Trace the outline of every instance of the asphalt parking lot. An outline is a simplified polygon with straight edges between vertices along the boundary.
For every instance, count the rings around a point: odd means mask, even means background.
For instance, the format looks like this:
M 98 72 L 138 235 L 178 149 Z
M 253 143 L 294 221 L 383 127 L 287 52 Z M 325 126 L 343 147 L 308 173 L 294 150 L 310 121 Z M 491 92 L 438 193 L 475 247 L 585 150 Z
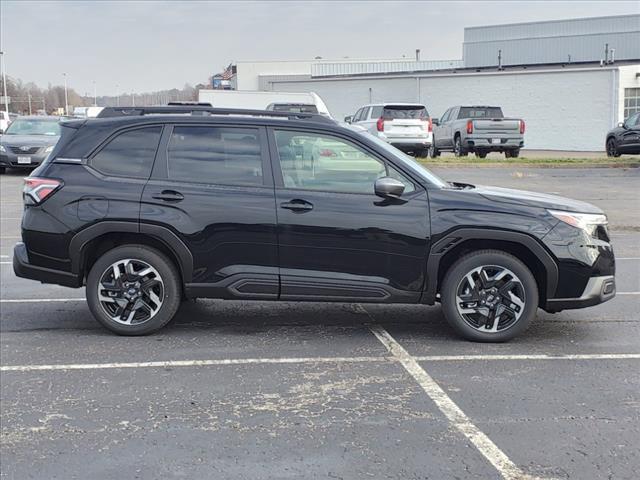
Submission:
M 43 285 L 15 278 L 10 264 L 13 244 L 19 240 L 21 174 L 12 172 L 0 177 L 0 256 L 1 478 L 71 478 L 360 479 L 485 479 L 504 478 L 637 479 L 640 467 L 640 169 L 547 169 L 501 168 L 435 169 L 444 179 L 512 187 L 564 195 L 595 203 L 609 214 L 617 263 L 617 298 L 600 306 L 550 315 L 540 311 L 534 326 L 510 344 L 474 344 L 457 339 L 445 322 L 438 307 L 207 301 L 186 302 L 175 322 L 154 336 L 140 338 L 117 337 L 102 330 L 92 318 L 83 299 L 83 291 Z

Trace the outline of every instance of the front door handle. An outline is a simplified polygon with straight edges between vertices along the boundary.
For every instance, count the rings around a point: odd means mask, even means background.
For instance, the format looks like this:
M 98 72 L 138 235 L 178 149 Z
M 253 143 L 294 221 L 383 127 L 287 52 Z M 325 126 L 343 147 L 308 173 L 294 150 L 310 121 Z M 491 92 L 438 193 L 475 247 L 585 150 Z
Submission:
M 309 211 L 313 210 L 313 204 L 304 200 L 295 199 L 288 202 L 284 202 L 280 204 L 280 208 L 291 210 L 295 212 L 302 212 Z
M 162 192 L 158 193 L 152 195 L 152 198 L 169 202 L 178 202 L 184 200 L 184 195 L 179 192 L 172 190 L 163 190 Z

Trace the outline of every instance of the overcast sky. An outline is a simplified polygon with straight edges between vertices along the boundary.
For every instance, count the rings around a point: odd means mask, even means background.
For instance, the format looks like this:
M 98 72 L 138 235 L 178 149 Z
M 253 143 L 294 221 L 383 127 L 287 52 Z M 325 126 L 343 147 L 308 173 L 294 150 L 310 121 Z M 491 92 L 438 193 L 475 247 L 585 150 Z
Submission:
M 144 92 L 206 82 L 209 76 L 220 71 L 231 61 L 311 59 L 316 56 L 327 58 L 397 58 L 403 55 L 413 56 L 416 48 L 422 49 L 422 59 L 460 59 L 462 54 L 463 27 L 555 19 L 639 13 L 639 1 L 521 1 L 423 2 L 325 1 L 311 2 L 89 1 L 28 1 L 0 0 L 0 33 L 7 71 L 10 76 L 42 85 L 62 83 L 62 72 L 67 72 L 69 84 L 81 94 L 92 92 L 95 79 L 99 94 L 116 94 L 116 84 L 121 92 Z

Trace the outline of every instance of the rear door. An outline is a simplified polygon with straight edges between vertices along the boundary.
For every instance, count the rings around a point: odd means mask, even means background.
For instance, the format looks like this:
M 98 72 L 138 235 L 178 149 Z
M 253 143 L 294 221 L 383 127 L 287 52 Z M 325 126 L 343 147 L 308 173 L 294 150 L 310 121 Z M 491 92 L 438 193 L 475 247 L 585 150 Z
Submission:
M 425 107 L 420 105 L 385 105 L 382 113 L 382 117 L 384 122 L 384 131 L 385 135 L 389 141 L 397 139 L 428 137 L 428 113 Z
M 429 229 L 428 208 L 426 191 L 379 156 L 353 139 L 336 134 L 304 130 L 273 128 L 270 138 L 276 185 L 281 291 L 281 299 L 327 300 L 385 302 L 417 302 L 424 283 Z M 405 191 L 400 200 L 384 200 L 374 195 L 374 181 L 381 176 L 391 176 L 405 183 Z M 314 145 L 316 160 L 311 168 L 295 157 L 295 147 L 300 141 Z
M 224 298 L 277 298 L 278 288 L 276 223 L 273 182 L 267 152 L 266 130 L 262 127 L 212 123 L 208 124 L 177 124 L 166 128 L 151 178 L 144 189 L 140 216 L 142 225 L 158 225 L 168 228 L 187 246 L 193 257 L 193 278 L 186 280 L 188 289 L 195 296 L 212 296 Z

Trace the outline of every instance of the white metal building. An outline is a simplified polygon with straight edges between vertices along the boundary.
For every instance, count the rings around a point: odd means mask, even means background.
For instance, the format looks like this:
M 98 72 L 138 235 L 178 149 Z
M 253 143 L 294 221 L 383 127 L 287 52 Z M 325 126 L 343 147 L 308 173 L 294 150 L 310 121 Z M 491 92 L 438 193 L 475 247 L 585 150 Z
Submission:
M 449 106 L 462 104 L 501 105 L 505 115 L 524 118 L 527 124 L 526 147 L 532 149 L 591 151 L 603 150 L 606 131 L 640 108 L 640 15 L 622 16 L 465 28 L 463 59 L 447 61 L 413 61 L 406 59 L 367 61 L 342 60 L 333 62 L 327 60 L 300 62 L 238 62 L 235 82 L 239 89 L 315 92 L 321 96 L 336 119 L 352 114 L 362 105 L 371 102 L 419 102 L 425 104 L 433 117 L 440 117 Z

